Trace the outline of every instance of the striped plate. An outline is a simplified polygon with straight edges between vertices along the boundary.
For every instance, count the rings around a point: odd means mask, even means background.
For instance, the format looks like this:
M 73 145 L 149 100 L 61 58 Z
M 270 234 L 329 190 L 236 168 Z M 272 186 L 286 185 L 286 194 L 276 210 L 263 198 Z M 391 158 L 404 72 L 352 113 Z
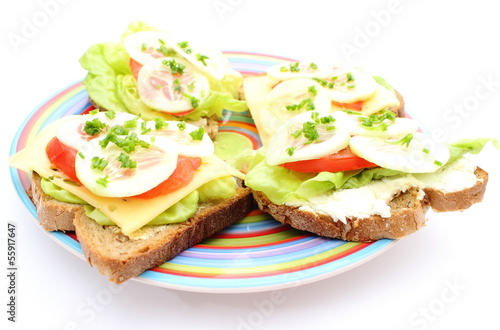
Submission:
M 254 209 L 248 216 L 197 245 L 183 252 L 175 258 L 158 267 L 145 272 L 134 280 L 157 286 L 188 291 L 222 293 L 255 292 L 293 287 L 333 276 L 359 265 L 384 252 L 397 242 L 393 240 L 381 240 L 370 243 L 357 243 L 325 238 L 293 229 L 274 220 L 266 214 Z M 80 81 L 65 88 L 44 101 L 30 114 L 16 134 L 11 145 L 11 155 L 29 143 L 44 126 L 63 116 L 82 113 L 91 109 L 87 94 Z M 253 53 L 229 51 L 225 52 L 232 66 L 246 76 L 262 73 L 268 66 L 289 61 L 287 58 Z M 260 147 L 260 141 L 254 124 L 247 112 L 242 114 L 230 114 L 221 120 L 221 131 L 235 132 L 244 135 L 252 141 L 255 148 Z M 11 167 L 11 176 L 18 194 L 32 215 L 36 218 L 36 210 L 26 192 L 30 184 L 28 175 Z M 84 258 L 81 248 L 74 233 L 48 232 L 49 236 L 78 256 Z

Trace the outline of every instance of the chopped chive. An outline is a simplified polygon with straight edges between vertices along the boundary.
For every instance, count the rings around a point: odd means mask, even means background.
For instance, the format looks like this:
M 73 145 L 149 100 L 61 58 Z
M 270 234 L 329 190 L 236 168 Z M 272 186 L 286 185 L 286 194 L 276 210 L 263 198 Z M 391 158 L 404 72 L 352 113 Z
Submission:
M 108 164 L 108 162 L 106 159 L 102 158 L 100 158 L 96 156 L 91 159 L 91 169 L 96 169 L 102 171 L 103 171 Z
M 313 85 L 308 87 L 308 91 L 311 95 L 312 93 L 312 96 L 317 96 L 317 91 L 316 86 Z
M 90 111 L 89 114 L 93 115 L 97 115 L 95 114 L 99 113 L 99 109 L 94 109 Z
M 296 147 L 291 147 L 286 149 L 288 155 L 291 156 L 293 155 L 295 150 L 296 150 Z
M 83 153 L 82 152 L 78 152 L 78 156 L 82 159 L 85 159 L 85 157 Z
M 398 145 L 403 145 L 407 147 L 408 149 L 410 142 L 411 142 L 413 138 L 413 134 L 410 133 L 404 137 L 396 141 L 387 141 L 388 143 Z
M 181 63 L 176 62 L 174 59 L 170 59 L 172 60 L 164 60 L 163 59 L 162 64 L 170 68 L 172 74 L 177 74 L 182 75 L 186 66 Z
M 436 160 L 435 159 L 434 164 L 438 166 L 442 166 L 444 164 L 441 162 Z
M 108 183 L 109 183 L 108 176 L 104 177 L 103 177 L 96 180 L 96 183 L 105 187 L 107 187 Z
M 199 53 L 197 54 L 196 55 L 196 59 L 201 62 L 205 66 L 207 66 L 206 61 L 206 60 L 210 58 L 211 57 L 205 56 L 207 55 L 203 55 Z
M 191 106 L 192 104 L 193 108 L 195 108 L 199 106 L 199 102 L 200 100 L 195 97 L 185 93 L 181 94 L 185 97 L 190 100 Z
M 160 130 L 164 128 L 164 127 L 168 127 L 168 123 L 163 120 L 163 119 L 156 117 L 155 119 L 154 117 L 155 124 L 155 128 L 156 130 Z
M 193 140 L 196 140 L 201 141 L 203 138 L 205 131 L 206 130 L 202 127 L 199 128 L 189 133 Z
M 121 164 L 122 169 L 123 168 L 127 168 L 132 169 L 137 167 L 137 163 L 131 159 L 128 155 L 121 153 L 117 159 Z
M 83 131 L 87 134 L 91 136 L 98 134 L 105 130 L 106 126 L 106 124 L 100 121 L 100 120 L 96 118 L 94 119 L 86 122 L 84 126 Z
M 192 53 L 192 49 L 189 46 L 189 45 L 188 41 L 182 41 L 177 44 L 181 49 L 182 49 L 188 54 Z
M 106 117 L 110 119 L 114 119 L 116 115 L 116 112 L 112 110 L 109 110 L 105 112 Z
M 291 133 L 291 136 L 295 138 L 295 139 L 301 136 L 299 135 L 302 135 L 302 131 L 300 130 L 296 130 L 295 132 Z
M 180 131 L 184 131 L 186 128 L 186 123 L 183 121 L 182 121 L 178 123 L 177 126 L 178 127 Z
M 124 122 L 123 127 L 126 128 L 136 128 L 137 126 L 137 119 L 130 119 L 132 120 L 128 120 Z
M 424 153 L 429 155 L 430 154 L 430 150 L 426 148 L 424 148 L 423 147 L 422 152 L 424 152 Z
M 290 64 L 290 71 L 293 72 L 300 72 L 299 63 L 300 62 L 295 62 Z

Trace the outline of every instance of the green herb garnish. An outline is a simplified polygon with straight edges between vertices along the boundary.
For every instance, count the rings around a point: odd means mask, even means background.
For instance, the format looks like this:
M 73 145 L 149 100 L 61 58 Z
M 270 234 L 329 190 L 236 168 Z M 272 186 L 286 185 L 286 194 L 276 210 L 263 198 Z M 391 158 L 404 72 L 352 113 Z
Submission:
M 379 115 L 375 114 L 368 116 L 359 116 L 360 125 L 364 128 L 370 130 L 385 131 L 391 124 L 395 122 L 396 116 L 394 112 L 386 110 Z M 389 123 L 385 121 L 388 119 Z
M 121 153 L 117 159 L 121 164 L 122 169 L 123 168 L 127 168 L 132 169 L 137 167 L 137 163 L 134 161 L 127 155 L 123 153 Z
M 192 107 L 195 108 L 199 106 L 199 102 L 200 100 L 195 97 L 185 93 L 181 94 L 188 99 L 189 99 Z
M 109 110 L 105 112 L 105 116 L 110 119 L 114 119 L 116 115 L 116 112 L 112 110 Z
M 191 54 L 192 53 L 192 49 L 189 46 L 189 45 L 188 41 L 181 41 L 183 42 L 179 42 L 177 45 L 182 49 L 188 54 Z
M 206 130 L 202 127 L 199 128 L 189 133 L 193 140 L 197 140 L 201 141 L 203 138 L 205 131 Z
M 96 183 L 105 187 L 107 187 L 108 183 L 109 183 L 108 176 L 104 177 L 103 177 L 96 180 Z
M 201 62 L 205 66 L 207 66 L 206 61 L 206 60 L 210 58 L 209 57 L 205 55 L 199 54 L 200 53 L 196 54 L 196 59 Z
M 170 68 L 172 74 L 177 74 L 182 75 L 186 66 L 181 63 L 179 63 L 173 59 L 169 60 L 164 60 L 163 59 L 162 64 Z
M 95 135 L 100 133 L 106 129 L 106 124 L 100 121 L 100 120 L 96 118 L 94 119 L 86 122 L 84 126 L 83 131 L 87 134 L 91 136 Z
M 413 134 L 410 133 L 404 137 L 396 141 L 387 141 L 388 143 L 398 145 L 402 145 L 407 147 L 408 149 L 410 142 L 411 142 L 413 138 Z
M 167 128 L 169 124 L 162 119 L 157 117 L 155 119 L 154 117 L 155 124 L 155 128 L 156 130 L 160 130 L 164 128 L 164 127 Z
M 291 147 L 286 149 L 288 155 L 291 156 L 293 155 L 295 150 L 296 150 L 296 147 Z
M 91 159 L 91 169 L 96 169 L 102 171 L 103 171 L 106 166 L 108 165 L 108 161 L 106 159 L 102 158 L 100 158 L 96 156 Z

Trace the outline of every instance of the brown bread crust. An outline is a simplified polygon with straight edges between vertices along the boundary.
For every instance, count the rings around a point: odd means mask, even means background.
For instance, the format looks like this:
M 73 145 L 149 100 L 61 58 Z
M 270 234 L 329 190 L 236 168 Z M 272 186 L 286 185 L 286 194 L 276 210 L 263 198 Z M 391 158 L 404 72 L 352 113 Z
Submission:
M 29 195 L 37 210 L 38 220 L 43 228 L 48 231 L 74 231 L 75 229 L 73 222 L 78 211 L 83 208 L 80 204 L 61 202 L 44 193 L 41 187 L 41 177 L 36 172 L 32 172 L 32 182 L 30 188 Z
M 279 205 L 272 203 L 263 192 L 253 191 L 253 196 L 261 210 L 268 213 L 283 224 L 288 224 L 297 229 L 314 233 L 318 235 L 350 241 L 366 242 L 385 238 L 400 239 L 418 230 L 424 226 L 426 221 L 425 215 L 430 206 L 437 212 L 448 211 L 458 211 L 466 209 L 483 199 L 488 179 L 488 173 L 478 167 L 475 172 L 478 180 L 473 187 L 450 193 L 431 189 L 423 189 L 425 196 L 420 200 L 419 195 L 419 189 L 413 188 L 394 197 L 389 203 L 391 210 L 391 216 L 387 218 L 376 215 L 361 219 L 355 218 L 348 218 L 345 223 L 333 220 L 329 215 L 302 210 L 295 206 Z
M 41 178 L 37 173 L 33 173 L 30 195 L 37 210 L 39 220 L 44 229 L 50 231 L 75 231 L 85 257 L 91 265 L 96 268 L 112 282 L 121 283 L 171 259 L 181 252 L 242 218 L 255 208 L 255 204 L 249 188 L 237 187 L 236 194 L 229 199 L 217 200 L 201 204 L 197 212 L 190 218 L 183 223 L 146 227 L 140 230 L 144 238 L 130 238 L 122 234 L 117 226 L 102 226 L 85 215 L 83 205 L 61 202 L 45 194 L 41 187 Z
M 216 201 L 204 205 L 190 218 L 182 223 L 149 227 L 142 230 L 143 238 L 129 238 L 121 233 L 116 226 L 102 226 L 86 216 L 82 209 L 77 215 L 74 222 L 77 236 L 87 261 L 102 274 L 108 277 L 110 281 L 118 284 L 138 275 L 149 269 L 156 267 L 171 259 L 184 250 L 196 244 L 245 216 L 254 208 L 254 204 L 250 189 L 238 187 L 236 195 L 229 199 Z

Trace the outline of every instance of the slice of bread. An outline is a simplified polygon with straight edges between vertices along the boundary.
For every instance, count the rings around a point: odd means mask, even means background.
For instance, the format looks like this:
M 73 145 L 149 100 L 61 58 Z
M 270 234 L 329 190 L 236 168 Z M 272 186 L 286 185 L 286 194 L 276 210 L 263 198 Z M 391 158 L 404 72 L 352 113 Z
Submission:
M 301 209 L 297 206 L 275 204 L 268 199 L 266 195 L 259 191 L 253 191 L 253 195 L 260 209 L 268 213 L 283 224 L 288 224 L 297 229 L 314 233 L 322 236 L 351 241 L 363 242 L 376 240 L 385 238 L 400 239 L 418 230 L 424 226 L 426 221 L 425 214 L 429 207 L 439 212 L 448 211 L 458 211 L 466 209 L 483 199 L 488 179 L 488 173 L 477 166 L 474 173 L 477 179 L 475 185 L 469 188 L 453 192 L 449 192 L 428 188 L 420 189 L 415 187 L 395 194 L 389 204 L 391 211 L 390 217 L 383 217 L 379 215 L 374 215 L 364 218 L 347 218 L 345 223 L 341 221 L 337 221 L 327 214 Z
M 102 226 L 90 218 L 86 216 L 82 205 L 60 202 L 45 194 L 40 187 L 40 176 L 34 172 L 32 179 L 32 187 L 31 192 L 33 201 L 37 209 L 39 221 L 46 230 L 74 230 L 83 250 L 86 260 L 102 274 L 108 277 L 110 281 L 118 284 L 138 275 L 149 269 L 156 267 L 173 258 L 181 252 L 247 215 L 255 207 L 250 188 L 236 187 L 236 194 L 228 199 L 215 200 L 200 204 L 197 212 L 187 220 L 181 223 L 153 226 L 145 226 L 131 237 L 124 236 L 117 226 Z
M 79 204 L 62 202 L 44 193 L 41 186 L 41 177 L 35 172 L 33 171 L 30 189 L 28 193 L 37 211 L 38 219 L 43 228 L 48 231 L 74 231 L 75 227 L 73 222 L 78 212 L 84 207 Z

